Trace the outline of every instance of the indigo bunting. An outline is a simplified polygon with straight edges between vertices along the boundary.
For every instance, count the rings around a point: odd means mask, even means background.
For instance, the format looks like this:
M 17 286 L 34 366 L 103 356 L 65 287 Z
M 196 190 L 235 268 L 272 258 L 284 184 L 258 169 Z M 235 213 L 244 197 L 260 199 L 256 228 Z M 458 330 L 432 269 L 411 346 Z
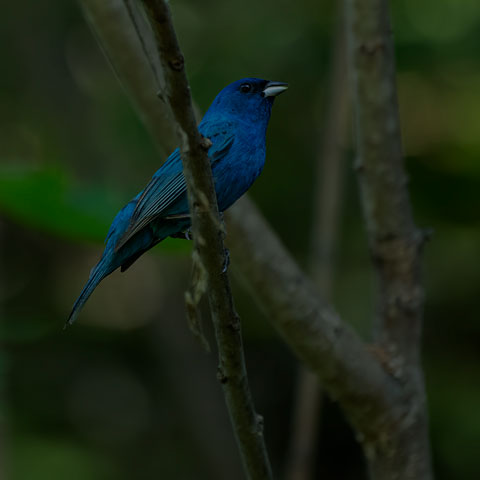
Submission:
M 248 190 L 261 172 L 265 161 L 265 138 L 274 98 L 289 87 L 286 83 L 268 81 L 256 78 L 245 78 L 228 85 L 217 96 L 207 111 L 198 127 L 201 134 L 212 142 L 208 154 L 211 164 L 219 211 L 223 212 Z M 128 268 L 145 252 L 169 236 L 181 236 L 190 226 L 188 202 L 179 149 L 177 148 L 154 175 L 146 188 L 121 209 L 112 222 L 105 241 L 106 245 L 101 258 L 91 272 L 88 280 L 76 302 L 66 324 L 73 324 L 80 310 L 101 280 L 120 267 L 122 272 Z

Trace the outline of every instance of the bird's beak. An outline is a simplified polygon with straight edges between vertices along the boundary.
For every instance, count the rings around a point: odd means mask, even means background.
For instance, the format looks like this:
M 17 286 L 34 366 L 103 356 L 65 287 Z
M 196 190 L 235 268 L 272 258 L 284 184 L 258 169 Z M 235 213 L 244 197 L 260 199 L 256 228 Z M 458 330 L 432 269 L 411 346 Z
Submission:
M 274 97 L 280 94 L 286 90 L 288 89 L 288 84 L 283 82 L 281 82 L 269 81 L 265 86 L 264 90 L 263 91 L 264 97 Z

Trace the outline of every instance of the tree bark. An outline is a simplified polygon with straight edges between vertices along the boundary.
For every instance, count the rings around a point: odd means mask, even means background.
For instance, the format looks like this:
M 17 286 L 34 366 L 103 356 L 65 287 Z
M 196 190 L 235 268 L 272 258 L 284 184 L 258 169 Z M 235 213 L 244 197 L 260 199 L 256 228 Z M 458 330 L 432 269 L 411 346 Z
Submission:
M 421 280 L 421 252 L 425 239 L 414 223 L 407 187 L 407 177 L 404 169 L 395 75 L 394 51 L 387 0 L 346 0 L 349 66 L 353 89 L 357 147 L 356 168 L 372 261 L 377 275 L 379 288 L 379 302 L 375 325 L 375 340 L 382 359 L 399 383 L 404 393 L 405 401 L 398 423 L 385 432 L 382 444 L 372 445 L 366 450 L 372 479 L 431 479 L 431 473 L 426 400 L 420 355 L 420 340 L 422 325 L 424 291 Z
M 333 308 L 318 295 L 316 287 L 303 273 L 249 199 L 245 197 L 237 201 L 237 208 L 230 209 L 227 215 L 228 241 L 234 259 L 233 268 L 241 275 L 250 291 L 281 336 L 303 362 L 319 376 L 330 396 L 341 404 L 346 414 L 359 433 L 368 438 L 374 438 L 386 422 L 394 421 L 395 409 L 402 401 L 402 389 L 384 368 L 350 326 L 343 322 Z M 235 239 L 241 239 L 241 244 Z

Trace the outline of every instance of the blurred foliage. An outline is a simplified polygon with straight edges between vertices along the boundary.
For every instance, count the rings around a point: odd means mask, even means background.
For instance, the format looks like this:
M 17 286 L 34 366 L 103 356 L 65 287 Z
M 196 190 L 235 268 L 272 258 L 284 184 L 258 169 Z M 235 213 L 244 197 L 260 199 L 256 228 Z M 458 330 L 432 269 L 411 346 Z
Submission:
M 80 189 L 74 189 L 69 180 L 58 170 L 29 170 L 16 167 L 0 169 L 0 205 L 4 213 L 32 228 L 38 228 L 55 235 L 61 235 L 71 239 L 82 238 L 99 241 L 105 234 L 105 229 L 115 212 L 115 207 L 110 208 L 102 190 L 88 192 Z
M 171 240 L 154 249 L 159 255 L 146 254 L 126 275 L 113 274 L 95 293 L 76 326 L 61 333 L 69 309 L 101 250 L 101 244 L 115 212 L 141 189 L 162 162 L 92 37 L 75 2 L 52 1 L 2 4 L 0 47 L 3 68 L 0 79 L 0 339 L 2 347 L 0 363 L 0 443 L 10 479 L 204 479 L 241 478 L 240 466 L 215 374 L 215 355 L 205 356 L 188 331 L 183 310 L 183 292 L 189 280 L 189 258 L 171 253 L 189 251 L 186 242 Z M 438 479 L 474 480 L 479 475 L 476 447 L 480 439 L 479 339 L 480 231 L 480 133 L 480 3 L 475 0 L 402 0 L 392 3 L 397 55 L 399 97 L 411 194 L 418 225 L 435 230 L 425 253 L 426 302 L 424 351 L 434 459 Z M 171 2 L 195 98 L 203 111 L 225 83 L 250 75 L 290 82 L 291 88 L 275 105 L 268 136 L 267 165 L 251 192 L 264 213 L 301 264 L 308 261 L 315 159 L 324 119 L 336 2 L 299 1 L 232 2 L 177 0 Z M 248 365 L 257 408 L 265 417 L 267 442 L 279 475 L 288 438 L 296 362 L 240 285 L 234 285 L 236 302 L 244 323 Z M 368 337 L 374 304 L 374 279 L 370 266 L 353 170 L 348 167 L 335 281 L 335 304 L 342 315 Z M 359 479 L 363 468 L 359 449 L 335 404 L 327 403 L 322 420 L 317 473 L 328 478 Z M 351 157 L 352 146 L 347 141 L 346 156 Z
M 94 186 L 80 186 L 74 183 L 60 167 L 54 168 L 49 167 L 41 168 L 26 168 L 20 164 L 0 166 L 0 210 L 6 215 L 30 227 L 71 240 L 102 241 L 109 226 L 121 203 L 120 196 Z M 168 249 L 180 251 L 187 251 L 185 243 L 172 241 L 168 238 L 162 245 Z

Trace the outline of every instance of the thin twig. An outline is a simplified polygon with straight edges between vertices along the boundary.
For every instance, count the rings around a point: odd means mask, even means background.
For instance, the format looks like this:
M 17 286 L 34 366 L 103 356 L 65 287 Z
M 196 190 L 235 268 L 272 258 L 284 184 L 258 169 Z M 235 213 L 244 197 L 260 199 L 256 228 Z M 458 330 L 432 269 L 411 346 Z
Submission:
M 166 89 L 164 97 L 168 100 L 177 125 L 181 153 L 192 221 L 194 247 L 207 274 L 209 302 L 217 340 L 219 355 L 218 377 L 222 385 L 230 415 L 243 460 L 247 476 L 252 479 L 272 479 L 271 469 L 263 437 L 263 421 L 255 411 L 248 384 L 243 350 L 240 320 L 235 310 L 227 273 L 224 268 L 226 261 L 225 249 L 223 243 L 223 229 L 218 210 L 210 163 L 207 153 L 210 142 L 202 137 L 197 128 L 189 87 L 184 66 L 184 58 L 177 41 L 168 4 L 162 0 L 142 0 L 154 33 L 164 73 Z
M 143 41 L 138 36 L 128 11 L 122 0 L 80 0 L 80 4 L 86 18 L 104 53 L 123 87 L 131 100 L 136 110 L 162 153 L 168 153 L 174 150 L 177 145 L 175 131 L 170 120 L 167 108 L 164 104 L 162 108 L 151 108 L 152 98 L 160 88 L 156 79 L 146 62 L 142 45 Z
M 427 415 L 423 377 L 420 361 L 420 339 L 422 324 L 424 294 L 421 279 L 421 252 L 424 240 L 414 223 L 407 187 L 407 177 L 404 169 L 395 74 L 394 48 L 389 17 L 389 2 L 385 0 L 346 0 L 349 62 L 353 87 L 356 123 L 357 155 L 356 166 L 371 255 L 379 282 L 379 306 L 376 327 L 377 346 L 387 366 L 402 384 L 406 400 L 400 422 L 394 429 L 386 431 L 383 445 L 375 445 L 369 462 L 372 478 L 423 479 L 432 478 L 427 430 Z
M 313 213 L 310 258 L 309 267 L 314 282 L 327 300 L 331 301 L 334 271 L 334 260 L 336 251 L 343 187 L 344 158 L 342 144 L 346 136 L 348 112 L 348 85 L 346 72 L 345 29 L 342 4 L 337 7 L 338 13 L 337 24 L 332 46 L 332 63 L 328 93 L 328 101 L 324 120 L 320 146 L 317 156 L 316 187 Z M 313 477 L 323 391 L 317 375 L 300 365 L 296 394 L 292 433 L 287 464 L 286 480 L 309 480 Z
M 156 50 L 156 45 L 154 39 L 153 32 L 145 33 L 151 28 L 143 12 L 139 7 L 137 0 L 123 0 L 129 15 L 131 22 L 135 29 L 136 34 L 141 43 L 142 49 L 153 73 L 158 89 L 165 89 L 162 66 Z

